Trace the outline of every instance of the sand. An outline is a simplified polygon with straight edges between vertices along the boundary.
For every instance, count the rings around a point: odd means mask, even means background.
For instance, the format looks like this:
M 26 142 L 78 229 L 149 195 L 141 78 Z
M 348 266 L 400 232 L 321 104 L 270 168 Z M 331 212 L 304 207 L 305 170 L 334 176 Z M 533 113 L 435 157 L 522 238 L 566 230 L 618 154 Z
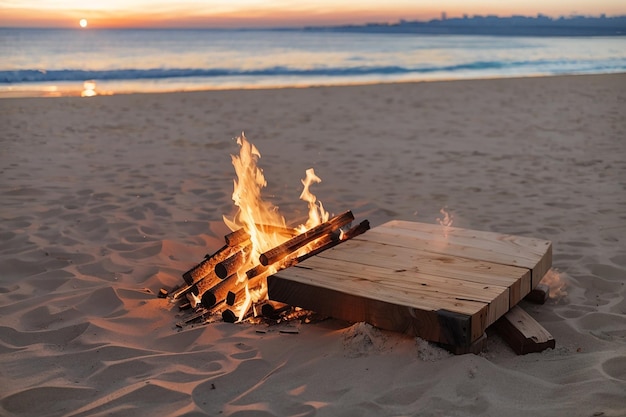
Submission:
M 612 75 L 398 84 L 320 88 L 125 95 L 87 98 L 21 98 L 0 100 L 0 414 L 4 416 L 218 416 L 626 416 L 626 74 Z M 455 356 L 421 339 L 331 319 L 312 324 L 287 323 L 299 332 L 287 335 L 274 326 L 259 334 L 257 325 L 217 323 L 179 331 L 174 325 L 181 313 L 155 294 L 180 283 L 181 274 L 219 246 L 226 231 L 221 215 L 233 213 L 231 196 L 234 173 L 230 160 L 241 130 L 259 149 L 268 186 L 264 194 L 290 219 L 301 217 L 307 208 L 298 198 L 305 169 L 313 167 L 324 182 L 311 188 L 328 210 L 336 214 L 352 208 L 357 219 L 369 219 L 373 226 L 394 219 L 436 223 L 442 207 L 453 215 L 454 226 L 550 239 L 554 246 L 553 297 L 544 306 L 520 303 L 557 341 L 556 349 L 518 357 L 496 334 L 490 335 L 484 353 Z

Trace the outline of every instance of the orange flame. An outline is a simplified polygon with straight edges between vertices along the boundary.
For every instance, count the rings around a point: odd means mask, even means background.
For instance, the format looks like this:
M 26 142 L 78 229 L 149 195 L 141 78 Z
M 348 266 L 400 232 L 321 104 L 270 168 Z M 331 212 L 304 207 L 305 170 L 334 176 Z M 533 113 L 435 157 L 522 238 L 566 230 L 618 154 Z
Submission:
M 242 228 L 248 232 L 252 246 L 242 268 L 238 272 L 238 283 L 247 278 L 245 272 L 259 264 L 259 255 L 279 245 L 289 238 L 277 232 L 269 232 L 261 226 L 275 226 L 286 228 L 286 222 L 276 206 L 262 199 L 262 190 L 267 184 L 262 170 L 257 164 L 261 155 L 257 148 L 247 140 L 244 134 L 237 138 L 237 143 L 240 147 L 239 155 L 231 155 L 237 177 L 234 181 L 234 190 L 232 196 L 235 206 L 239 208 L 233 218 L 223 217 L 225 223 L 233 232 Z M 321 182 L 320 178 L 316 176 L 313 169 L 308 169 L 306 173 L 306 177 L 302 182 L 304 187 L 300 199 L 308 202 L 309 208 L 309 217 L 305 224 L 299 226 L 298 231 L 303 232 L 329 219 L 329 214 L 309 189 L 312 184 Z M 266 287 L 263 282 L 260 288 L 251 290 L 246 287 L 246 298 L 239 310 L 239 319 L 241 320 L 250 307 L 250 303 L 265 299 L 267 292 Z M 276 266 L 271 264 L 268 274 L 276 272 Z
M 315 173 L 313 168 L 306 170 L 306 178 L 301 181 L 304 187 L 300 197 L 301 200 L 308 202 L 309 208 L 309 213 L 307 222 L 303 225 L 299 225 L 298 231 L 303 232 L 324 222 L 329 220 L 329 213 L 325 211 L 321 202 L 321 201 L 316 204 L 317 198 L 308 190 L 313 183 L 318 183 L 322 181 Z
M 262 171 L 257 165 L 258 160 L 261 156 L 257 148 L 247 141 L 243 133 L 236 141 L 240 148 L 239 155 L 231 155 L 232 161 L 237 177 L 234 181 L 234 190 L 232 196 L 234 203 L 239 209 L 232 220 L 223 215 L 225 224 L 233 231 L 243 228 L 251 235 L 252 249 L 250 258 L 256 259 L 265 251 L 283 242 L 285 238 L 275 233 L 264 233 L 259 229 L 259 225 L 264 224 L 285 227 L 285 221 L 278 211 L 278 208 L 269 202 L 264 201 L 261 196 L 261 191 L 267 184 Z

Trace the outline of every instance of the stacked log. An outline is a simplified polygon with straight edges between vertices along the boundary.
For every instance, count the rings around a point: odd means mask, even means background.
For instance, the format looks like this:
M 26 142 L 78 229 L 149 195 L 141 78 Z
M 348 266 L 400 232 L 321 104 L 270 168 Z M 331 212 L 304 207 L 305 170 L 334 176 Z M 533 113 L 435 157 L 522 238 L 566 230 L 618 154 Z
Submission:
M 282 226 L 268 225 L 256 225 L 259 233 L 271 233 L 282 236 L 287 240 L 262 254 L 256 259 L 251 259 L 252 247 L 250 235 L 244 228 L 235 231 L 225 236 L 225 245 L 213 254 L 207 256 L 199 263 L 182 275 L 185 284 L 167 294 L 173 302 L 181 300 L 180 309 L 190 309 L 190 313 L 176 325 L 182 327 L 197 320 L 210 321 L 209 317 L 220 316 L 224 322 L 237 322 L 243 318 L 260 316 L 275 319 L 290 311 L 292 307 L 263 298 L 253 305 L 249 302 L 250 291 L 262 292 L 262 288 L 267 288 L 266 281 L 268 276 L 282 269 L 287 268 L 353 237 L 363 233 L 369 229 L 369 222 L 365 220 L 350 229 L 350 224 L 354 219 L 353 213 L 348 211 L 301 233 L 295 229 Z

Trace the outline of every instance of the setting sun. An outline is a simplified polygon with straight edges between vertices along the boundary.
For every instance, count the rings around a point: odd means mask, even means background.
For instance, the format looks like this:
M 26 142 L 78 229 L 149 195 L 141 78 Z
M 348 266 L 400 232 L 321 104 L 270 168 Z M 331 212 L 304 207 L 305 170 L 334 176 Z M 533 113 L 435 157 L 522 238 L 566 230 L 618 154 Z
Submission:
M 81 19 L 79 22 L 79 26 L 80 24 L 81 28 L 83 28 L 87 27 L 88 23 L 89 22 L 85 19 Z

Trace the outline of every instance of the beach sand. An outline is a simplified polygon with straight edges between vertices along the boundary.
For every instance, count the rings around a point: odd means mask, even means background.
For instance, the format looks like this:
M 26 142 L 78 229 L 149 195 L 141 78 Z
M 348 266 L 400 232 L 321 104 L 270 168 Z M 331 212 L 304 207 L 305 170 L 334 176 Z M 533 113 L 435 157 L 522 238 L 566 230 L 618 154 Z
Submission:
M 218 416 L 626 416 L 626 74 L 611 75 L 418 83 L 318 88 L 145 94 L 75 98 L 21 98 L 0 100 L 0 413 L 4 416 Z M 519 357 L 495 334 L 489 336 L 484 353 L 455 356 L 420 339 L 331 319 L 312 324 L 288 323 L 300 332 L 290 335 L 256 325 L 216 323 L 178 331 L 179 309 L 155 295 L 182 282 L 181 274 L 220 246 L 227 230 L 221 216 L 234 213 L 231 198 L 234 175 L 230 155 L 239 151 L 234 139 L 243 131 L 263 155 L 259 162 L 269 183 L 264 194 L 289 219 L 302 218 L 307 206 L 298 199 L 305 170 L 312 166 L 323 181 L 311 188 L 331 213 L 352 210 L 358 220 L 369 219 L 373 226 L 395 218 L 436 224 L 442 207 L 453 215 L 453 226 L 540 238 L 553 241 L 553 297 L 542 307 L 524 302 L 520 305 L 556 338 L 557 348 Z

